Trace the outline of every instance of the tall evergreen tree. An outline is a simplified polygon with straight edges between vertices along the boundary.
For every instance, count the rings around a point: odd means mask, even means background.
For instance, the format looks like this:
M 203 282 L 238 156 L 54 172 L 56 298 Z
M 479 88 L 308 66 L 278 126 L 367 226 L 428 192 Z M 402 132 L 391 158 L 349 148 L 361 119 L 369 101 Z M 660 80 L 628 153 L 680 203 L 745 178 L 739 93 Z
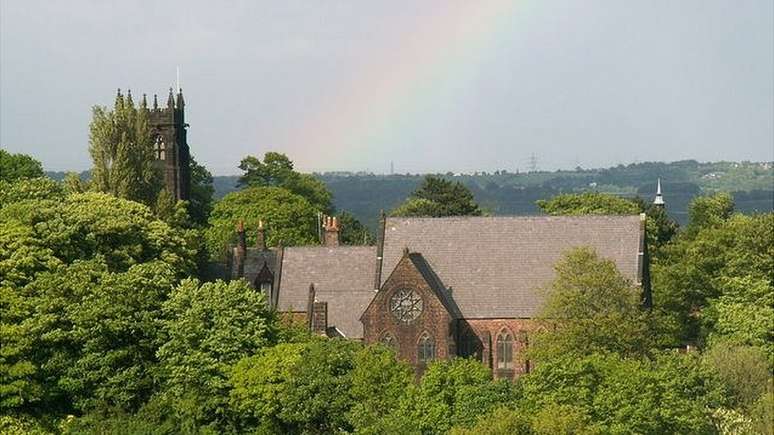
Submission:
M 139 107 L 135 105 L 129 92 L 125 97 L 118 91 L 113 110 L 98 106 L 93 107 L 93 117 L 90 126 L 90 145 L 89 149 L 93 162 L 92 185 L 95 190 L 112 194 L 119 197 L 145 203 L 150 205 L 154 203 L 158 194 L 162 187 L 162 178 L 153 155 L 153 139 L 150 127 L 148 111 L 144 97 Z

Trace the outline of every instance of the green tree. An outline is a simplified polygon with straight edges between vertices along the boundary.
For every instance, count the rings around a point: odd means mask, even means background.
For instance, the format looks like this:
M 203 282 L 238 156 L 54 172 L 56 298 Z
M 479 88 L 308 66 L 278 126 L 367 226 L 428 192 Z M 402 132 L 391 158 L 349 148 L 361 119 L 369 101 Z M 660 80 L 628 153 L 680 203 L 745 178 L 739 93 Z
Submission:
M 151 262 L 131 266 L 126 272 L 112 273 L 107 271 L 107 266 L 98 260 L 76 262 L 69 266 L 63 266 L 54 271 L 41 273 L 24 291 L 36 295 L 31 316 L 22 323 L 22 327 L 35 333 L 36 356 L 44 376 L 56 379 L 56 384 L 48 386 L 47 395 L 62 394 L 78 410 L 105 410 L 114 408 L 130 412 L 135 410 L 150 397 L 157 382 L 154 375 L 157 365 L 156 353 L 160 332 L 158 318 L 162 304 L 175 282 L 175 273 L 168 265 L 161 262 Z
M 337 215 L 341 228 L 341 243 L 345 245 L 370 245 L 374 243 L 375 239 L 371 232 L 356 219 L 354 215 L 346 211 L 343 211 Z
M 580 194 L 564 194 L 558 195 L 548 200 L 538 200 L 536 203 L 543 212 L 550 215 L 626 215 L 637 214 L 641 212 L 639 205 L 634 201 L 624 198 L 618 196 L 594 192 L 588 192 Z
M 150 126 L 148 108 L 143 104 L 138 108 L 134 103 L 130 93 L 125 98 L 119 91 L 112 111 L 100 106 L 94 106 L 90 128 L 90 142 L 89 151 L 93 161 L 92 176 L 92 187 L 98 191 L 112 194 L 118 197 L 132 200 L 152 205 L 163 184 L 161 174 L 154 157 L 152 132 Z
M 202 283 L 194 279 L 186 279 L 172 291 L 171 297 L 164 303 L 163 310 L 164 315 L 163 330 L 167 338 L 157 353 L 162 365 L 162 375 L 165 380 L 163 393 L 178 416 L 191 425 L 190 430 L 209 426 L 223 430 L 233 425 L 233 417 L 229 412 L 228 404 L 229 388 L 228 375 L 233 365 L 243 358 L 254 354 L 276 342 L 277 330 L 275 314 L 267 305 L 264 295 L 251 287 L 244 281 Z
M 531 419 L 525 413 L 518 410 L 505 407 L 500 407 L 489 413 L 483 415 L 475 426 L 468 428 L 455 426 L 449 433 L 449 435 L 530 435 L 534 434 Z
M 547 290 L 546 299 L 538 317 L 545 325 L 554 325 L 541 333 L 536 334 L 529 351 L 531 356 L 542 361 L 564 354 L 586 355 L 595 352 L 613 352 L 625 355 L 644 355 L 650 352 L 655 343 L 654 337 L 659 331 L 654 331 L 649 312 L 643 308 L 641 290 L 620 274 L 613 261 L 601 258 L 590 248 L 578 248 L 571 251 L 555 266 L 556 277 Z
M 471 191 L 460 182 L 453 182 L 437 176 L 427 175 L 422 183 L 405 202 L 392 211 L 392 216 L 430 216 L 434 217 L 453 216 L 482 216 L 482 211 L 476 203 Z
M 210 172 L 202 165 L 196 162 L 192 155 L 190 161 L 190 178 L 191 182 L 190 191 L 190 196 L 188 210 L 192 221 L 197 225 L 202 226 L 206 225 L 213 206 L 213 197 L 214 193 L 213 178 Z
M 145 394 L 146 369 L 137 369 L 137 379 L 121 378 L 136 367 L 148 367 L 135 360 L 147 354 L 137 350 L 147 345 L 139 342 L 151 335 L 146 316 L 159 301 L 166 275 L 162 271 L 169 270 L 176 279 L 193 272 L 195 251 L 189 247 L 183 233 L 156 219 L 146 206 L 99 193 L 65 195 L 59 185 L 46 179 L 19 180 L 4 192 L 6 201 L 15 197 L 15 202 L 4 202 L 0 211 L 0 340 L 3 344 L 0 354 L 0 408 L 11 409 L 58 406 L 71 407 L 71 400 L 78 402 L 77 406 L 91 406 L 90 398 L 103 398 L 105 403 L 131 407 Z M 83 377 L 83 386 L 65 382 L 68 376 L 73 379 Z M 111 325 L 131 325 L 132 330 L 111 330 Z M 113 331 L 116 341 L 104 342 L 112 337 L 99 331 Z M 35 192 L 27 199 L 20 199 L 19 192 Z M 89 370 L 88 376 L 67 370 Z M 97 306 L 105 313 L 88 311 Z M 148 284 L 148 288 L 135 288 L 139 283 Z M 103 362 L 98 355 L 108 355 Z
M 245 157 L 240 163 L 239 168 L 246 172 L 238 179 L 238 185 L 245 187 L 279 187 L 284 188 L 295 194 L 302 196 L 320 212 L 328 213 L 332 212 L 331 194 L 323 183 L 311 175 L 298 173 L 294 170 L 292 161 L 284 154 L 273 152 L 266 152 L 263 162 L 256 157 L 250 156 Z
M 41 163 L 30 156 L 23 154 L 12 154 L 4 150 L 0 149 L 0 182 L 10 182 L 22 178 L 35 178 L 44 176 L 43 169 Z
M 328 433 L 352 430 L 346 416 L 353 405 L 350 389 L 352 384 L 352 372 L 355 366 L 355 355 L 361 346 L 357 343 L 342 338 L 310 342 L 301 352 L 301 363 L 294 366 L 291 370 L 290 380 L 281 395 L 282 408 L 279 414 L 280 419 L 287 424 L 297 427 L 302 433 Z
M 394 427 L 396 423 L 389 421 L 394 420 L 408 424 L 419 433 L 445 433 L 454 426 L 469 427 L 474 425 L 479 416 L 501 406 L 506 405 L 513 400 L 514 394 L 510 383 L 506 381 L 493 382 L 490 370 L 477 361 L 459 358 L 448 361 L 438 361 L 431 365 L 424 374 L 418 387 L 408 389 L 397 411 L 385 418 Z
M 234 238 L 236 223 L 243 220 L 247 228 L 248 245 L 255 243 L 255 231 L 250 231 L 250 224 L 263 220 L 267 226 L 267 243 L 275 246 L 280 240 L 287 246 L 319 243 L 317 233 L 317 213 L 314 207 L 304 198 L 285 189 L 276 187 L 257 187 L 230 193 L 217 202 L 210 217 L 210 227 L 206 233 L 209 250 L 215 257 L 222 255 L 226 247 Z
M 664 309 L 681 325 L 680 338 L 684 341 L 702 344 L 707 336 L 712 337 L 734 336 L 737 341 L 752 345 L 762 345 L 770 342 L 772 299 L 774 292 L 774 281 L 770 271 L 774 269 L 774 212 L 752 216 L 734 215 L 728 218 L 719 217 L 702 219 L 714 222 L 710 225 L 697 226 L 689 224 L 693 229 L 680 234 L 675 241 L 664 248 L 658 258 L 651 264 L 654 302 Z
M 603 433 L 637 433 L 650 434 L 673 433 L 714 433 L 710 413 L 722 404 L 722 391 L 710 371 L 705 369 L 698 356 L 669 353 L 657 356 L 654 361 L 625 359 L 615 355 L 592 354 L 584 356 L 568 355 L 550 360 L 537 365 L 534 371 L 520 381 L 523 395 L 517 407 L 524 412 L 534 413 L 548 406 L 570 406 L 581 415 L 588 415 L 592 423 Z
M 351 374 L 351 383 L 350 392 L 353 404 L 348 413 L 348 421 L 357 433 L 380 433 L 379 421 L 385 415 L 397 410 L 400 402 L 414 381 L 414 373 L 408 364 L 402 361 L 397 361 L 395 354 L 392 350 L 381 345 L 372 345 L 361 349 L 354 355 L 354 368 Z
M 702 356 L 705 361 L 717 374 L 719 379 L 724 385 L 730 399 L 730 405 L 749 414 L 759 399 L 772 388 L 770 367 L 766 353 L 760 348 L 751 346 L 739 345 L 728 342 L 717 342 Z
M 282 343 L 275 346 L 262 349 L 258 354 L 244 358 L 238 362 L 230 373 L 229 381 L 233 387 L 230 393 L 230 405 L 236 414 L 240 416 L 241 424 L 241 429 L 258 428 L 265 432 L 295 433 L 297 428 L 293 425 L 288 425 L 280 419 L 280 412 L 283 407 L 282 399 L 288 389 L 294 367 L 302 362 L 301 354 L 305 347 L 306 343 Z
M 723 192 L 710 196 L 696 197 L 689 206 L 689 224 L 686 228 L 687 232 L 692 235 L 704 228 L 714 227 L 720 225 L 731 217 L 734 212 L 734 204 L 732 196 L 728 193 Z

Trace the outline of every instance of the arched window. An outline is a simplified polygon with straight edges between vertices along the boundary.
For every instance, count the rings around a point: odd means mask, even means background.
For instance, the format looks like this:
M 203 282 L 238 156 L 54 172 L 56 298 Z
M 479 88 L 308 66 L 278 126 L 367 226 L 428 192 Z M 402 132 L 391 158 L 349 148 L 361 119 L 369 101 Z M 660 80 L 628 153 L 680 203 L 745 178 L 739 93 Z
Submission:
M 496 342 L 497 360 L 497 369 L 509 369 L 513 367 L 513 336 L 508 332 L 504 330 L 498 334 Z
M 157 135 L 154 145 L 154 151 L 155 155 L 158 160 L 165 160 L 165 156 L 166 148 L 162 135 Z
M 391 348 L 396 352 L 398 351 L 398 342 L 394 335 L 393 334 L 389 332 L 385 332 L 380 338 L 380 342 L 384 345 Z
M 419 339 L 418 344 L 418 361 L 423 363 L 427 363 L 435 359 L 436 353 L 435 342 L 432 336 L 428 332 L 423 332 Z

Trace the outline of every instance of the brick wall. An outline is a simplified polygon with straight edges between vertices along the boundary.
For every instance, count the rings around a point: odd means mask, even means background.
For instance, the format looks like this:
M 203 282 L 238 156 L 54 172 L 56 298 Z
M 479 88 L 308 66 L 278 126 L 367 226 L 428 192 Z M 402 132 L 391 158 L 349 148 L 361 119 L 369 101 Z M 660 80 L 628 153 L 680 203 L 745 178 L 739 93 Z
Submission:
M 420 273 L 405 255 L 376 296 L 362 317 L 364 329 L 364 342 L 369 343 L 379 342 L 386 333 L 392 334 L 396 341 L 398 357 L 411 363 L 419 376 L 426 367 L 418 361 L 418 341 L 423 332 L 429 333 L 435 341 L 436 359 L 447 359 L 456 353 L 451 316 Z M 390 300 L 395 293 L 403 289 L 413 289 L 423 300 L 423 309 L 420 315 L 413 321 L 405 323 L 397 319 L 390 311 Z
M 458 322 L 458 337 L 461 350 L 473 347 L 475 356 L 481 360 L 484 364 L 493 369 L 494 378 L 507 378 L 514 379 L 529 370 L 529 361 L 525 358 L 524 353 L 528 345 L 530 332 L 537 329 L 536 321 L 528 319 L 465 319 Z M 503 369 L 497 367 L 498 356 L 496 342 L 497 338 L 500 333 L 509 333 L 513 339 L 513 364 L 511 368 Z M 467 346 L 464 341 L 472 338 L 477 341 L 474 346 Z

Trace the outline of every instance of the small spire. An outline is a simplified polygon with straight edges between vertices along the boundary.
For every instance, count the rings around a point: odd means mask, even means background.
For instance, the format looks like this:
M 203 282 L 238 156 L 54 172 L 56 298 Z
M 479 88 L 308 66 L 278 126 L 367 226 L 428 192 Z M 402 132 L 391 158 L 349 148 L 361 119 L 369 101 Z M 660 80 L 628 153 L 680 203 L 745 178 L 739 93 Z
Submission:
M 154 94 L 153 99 L 153 109 L 156 110 L 159 108 L 158 105 L 158 99 L 156 94 Z
M 143 109 L 147 109 L 147 97 L 145 93 L 143 93 L 141 103 L 141 108 Z
M 657 190 L 655 198 L 653 202 L 654 205 L 662 207 L 666 205 L 663 198 L 661 185 L 660 178 L 658 178 L 657 181 Z
M 133 98 L 132 100 L 131 89 L 127 90 L 126 102 L 127 104 L 130 108 L 134 107 Z
M 167 103 L 167 108 L 173 108 L 175 107 L 173 91 L 173 88 L 170 87 L 169 89 L 169 93 Z
M 177 97 L 176 107 L 179 109 L 183 109 L 184 107 L 184 100 L 183 95 L 181 87 L 178 92 Z

